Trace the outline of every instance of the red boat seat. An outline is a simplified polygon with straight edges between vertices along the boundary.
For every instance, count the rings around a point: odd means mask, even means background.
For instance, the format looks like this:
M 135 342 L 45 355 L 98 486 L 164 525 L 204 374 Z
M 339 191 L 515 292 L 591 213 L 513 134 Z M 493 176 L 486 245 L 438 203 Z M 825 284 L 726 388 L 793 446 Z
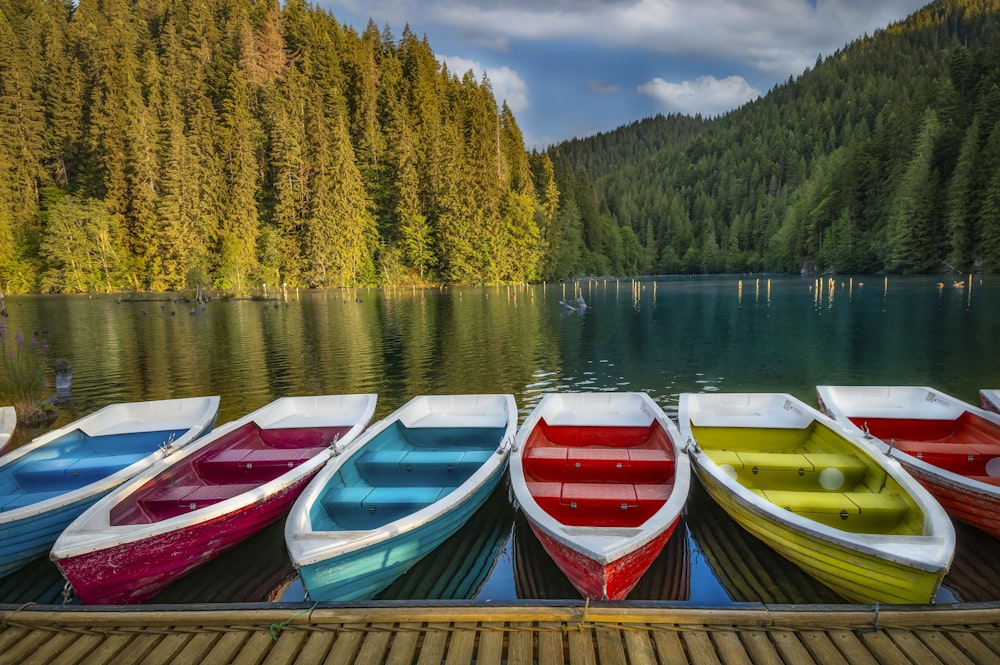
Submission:
M 138 500 L 139 507 L 154 521 L 160 521 L 206 507 L 253 489 L 259 485 L 255 483 L 234 485 L 182 485 L 157 488 L 147 493 Z
M 527 485 L 529 492 L 543 510 L 563 524 L 579 526 L 637 527 L 647 520 L 661 507 L 672 491 L 672 485 L 663 483 L 642 483 L 548 482 L 528 481 Z
M 606 482 L 610 481 L 647 483 L 670 481 L 674 472 L 674 460 L 671 451 L 660 448 L 611 448 L 589 447 L 535 446 L 527 448 L 521 460 L 526 473 L 538 480 L 571 480 L 575 482 Z
M 894 445 L 895 449 L 913 456 L 929 464 L 963 476 L 976 476 L 987 475 L 986 464 L 1000 451 L 990 452 L 990 446 L 983 450 L 984 446 L 964 443 L 900 440 L 895 440 Z
M 281 449 L 261 448 L 257 449 L 231 448 L 210 452 L 196 461 L 195 466 L 200 476 L 211 483 L 252 482 L 260 483 L 270 481 L 327 450 L 326 447 L 299 449 Z

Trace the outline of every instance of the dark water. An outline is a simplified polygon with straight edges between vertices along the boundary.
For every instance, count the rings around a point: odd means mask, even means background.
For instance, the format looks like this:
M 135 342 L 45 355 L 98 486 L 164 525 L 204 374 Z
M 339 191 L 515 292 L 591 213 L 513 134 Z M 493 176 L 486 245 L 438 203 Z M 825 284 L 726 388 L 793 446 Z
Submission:
M 980 388 L 1000 388 L 1000 364 L 995 359 L 995 337 L 1000 328 L 1000 276 L 967 277 L 708 278 L 649 280 L 606 280 L 542 286 L 412 290 L 367 289 L 288 293 L 287 300 L 210 302 L 203 307 L 156 296 L 119 302 L 117 296 L 6 296 L 8 332 L 44 333 L 53 355 L 73 362 L 73 402 L 61 410 L 57 426 L 113 402 L 213 394 L 221 395 L 220 423 L 234 419 L 282 395 L 373 392 L 379 395 L 376 418 L 383 417 L 415 395 L 431 393 L 514 393 L 523 418 L 547 391 L 645 390 L 674 418 L 681 391 L 783 391 L 815 404 L 815 384 L 927 384 L 974 403 Z M 696 488 L 689 502 L 684 530 L 637 588 L 637 597 L 719 604 L 738 602 L 823 602 L 837 599 L 741 531 Z M 504 487 L 472 524 L 383 594 L 388 598 L 448 597 L 490 599 L 574 597 L 509 505 Z M 302 600 L 302 590 L 285 558 L 281 525 L 277 525 L 164 593 L 153 602 Z M 1000 600 L 1000 567 L 993 557 L 1000 543 L 959 527 L 959 554 L 938 600 Z M 45 599 L 61 586 L 56 570 L 43 559 L 26 574 L 0 580 L 0 603 Z M 575 302 L 578 294 L 589 304 L 585 310 L 567 311 L 559 301 Z

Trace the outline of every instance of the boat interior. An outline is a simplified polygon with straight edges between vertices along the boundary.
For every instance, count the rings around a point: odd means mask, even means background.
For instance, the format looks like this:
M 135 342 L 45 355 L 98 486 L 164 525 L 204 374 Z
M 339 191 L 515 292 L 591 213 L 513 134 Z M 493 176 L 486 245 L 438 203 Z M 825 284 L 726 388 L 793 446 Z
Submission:
M 187 430 L 165 430 L 92 436 L 78 429 L 70 432 L 47 444 L 29 452 L 0 469 L 0 511 L 8 511 L 63 494 L 110 476 L 151 454 L 171 440 L 183 435 Z
M 194 511 L 233 497 L 271 481 L 319 454 L 350 430 L 350 426 L 261 429 L 256 422 L 251 421 L 218 438 L 153 478 L 112 509 L 110 519 L 112 525 L 153 523 Z
M 854 424 L 897 449 L 942 469 L 973 479 L 1000 486 L 1000 426 L 974 413 L 966 412 L 954 420 L 932 420 L 897 418 L 851 418 Z
M 639 527 L 661 508 L 672 492 L 675 462 L 672 444 L 666 431 L 655 420 L 647 426 L 605 426 L 551 425 L 541 418 L 528 437 L 522 455 L 522 463 L 528 490 L 542 509 L 563 524 L 575 526 Z
M 717 426 L 691 427 L 700 450 L 725 473 L 742 485 L 773 504 L 810 519 L 848 532 L 910 535 L 923 534 L 923 513 L 905 490 L 873 460 L 825 424 L 814 422 L 804 428 L 730 428 Z
M 375 529 L 428 506 L 447 495 L 473 475 L 498 450 L 505 427 L 407 427 L 397 420 L 376 435 L 335 473 L 310 512 L 313 529 L 317 531 L 362 530 Z

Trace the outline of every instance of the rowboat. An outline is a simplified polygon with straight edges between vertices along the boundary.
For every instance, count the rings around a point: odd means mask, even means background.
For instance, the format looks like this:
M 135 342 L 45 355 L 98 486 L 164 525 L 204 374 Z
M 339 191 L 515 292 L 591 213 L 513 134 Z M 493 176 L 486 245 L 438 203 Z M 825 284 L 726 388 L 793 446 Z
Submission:
M 707 493 L 743 528 L 843 598 L 858 603 L 927 603 L 933 600 L 950 565 L 955 549 L 955 531 L 945 511 L 896 461 L 884 455 L 828 417 L 790 395 L 773 393 L 707 394 L 681 394 L 679 408 L 680 427 L 697 476 Z
M 618 600 L 625 598 L 659 554 L 675 530 L 689 491 L 690 469 L 687 457 L 679 452 L 677 428 L 650 397 L 643 393 L 556 393 L 545 395 L 519 429 L 510 466 L 511 485 L 516 501 L 540 544 L 584 598 Z
M 6 454 L 10 439 L 16 426 L 16 412 L 14 407 L 10 406 L 0 407 L 0 455 Z
M 159 461 L 152 469 L 102 499 L 65 529 L 49 555 L 83 604 L 122 604 L 142 602 L 176 580 L 281 518 L 308 482 L 331 457 L 350 443 L 364 430 L 374 414 L 376 395 L 364 394 L 281 398 L 241 418 L 220 427 L 204 438 Z
M 113 404 L 62 427 L 46 433 L 0 457 L 0 576 L 8 574 L 47 553 L 59 534 L 75 519 L 106 494 L 151 466 L 170 452 L 186 447 L 212 427 L 218 414 L 219 397 L 205 397 Z
M 952 517 L 1000 539 L 1000 414 L 986 411 L 929 387 L 889 386 L 818 386 L 817 391 L 821 409 L 869 439 L 881 450 L 895 459 L 934 495 Z
M 1000 413 L 1000 390 L 994 389 L 984 389 L 980 391 L 980 399 L 982 408 L 996 413 Z
M 292 507 L 286 522 L 285 538 L 290 557 L 309 596 L 314 602 L 371 599 L 459 529 L 493 493 L 504 473 L 518 418 L 513 395 L 417 396 L 371 428 L 327 465 L 308 486 Z

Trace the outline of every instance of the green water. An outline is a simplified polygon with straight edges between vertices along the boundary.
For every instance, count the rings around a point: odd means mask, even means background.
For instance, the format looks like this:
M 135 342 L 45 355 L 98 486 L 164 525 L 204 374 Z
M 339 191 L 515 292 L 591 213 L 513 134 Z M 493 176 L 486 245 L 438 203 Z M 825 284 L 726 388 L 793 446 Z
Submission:
M 767 276 L 617 280 L 515 287 L 288 292 L 283 299 L 264 301 L 212 301 L 202 307 L 161 296 L 120 301 L 117 296 L 6 296 L 8 334 L 38 332 L 50 346 L 52 356 L 68 359 L 73 364 L 72 403 L 60 410 L 59 425 L 112 402 L 214 394 L 221 395 L 220 424 L 285 395 L 370 392 L 379 394 L 377 419 L 416 395 L 430 393 L 513 393 L 523 418 L 547 391 L 645 390 L 674 418 L 679 394 L 690 391 L 783 391 L 813 403 L 816 384 L 917 384 L 934 386 L 961 399 L 977 402 L 979 388 L 1000 388 L 1000 364 L 994 359 L 995 338 L 1000 330 L 1000 276 L 985 276 L 796 278 Z M 699 547 L 706 527 L 693 513 L 689 517 L 690 601 L 716 602 L 737 601 L 709 547 Z M 479 598 L 516 598 L 513 540 L 501 542 Z M 275 569 L 282 568 L 279 528 L 241 556 L 255 558 L 275 540 Z M 288 571 L 278 570 L 272 597 L 295 600 Z M 559 302 L 575 303 L 582 295 L 587 309 L 570 311 Z

